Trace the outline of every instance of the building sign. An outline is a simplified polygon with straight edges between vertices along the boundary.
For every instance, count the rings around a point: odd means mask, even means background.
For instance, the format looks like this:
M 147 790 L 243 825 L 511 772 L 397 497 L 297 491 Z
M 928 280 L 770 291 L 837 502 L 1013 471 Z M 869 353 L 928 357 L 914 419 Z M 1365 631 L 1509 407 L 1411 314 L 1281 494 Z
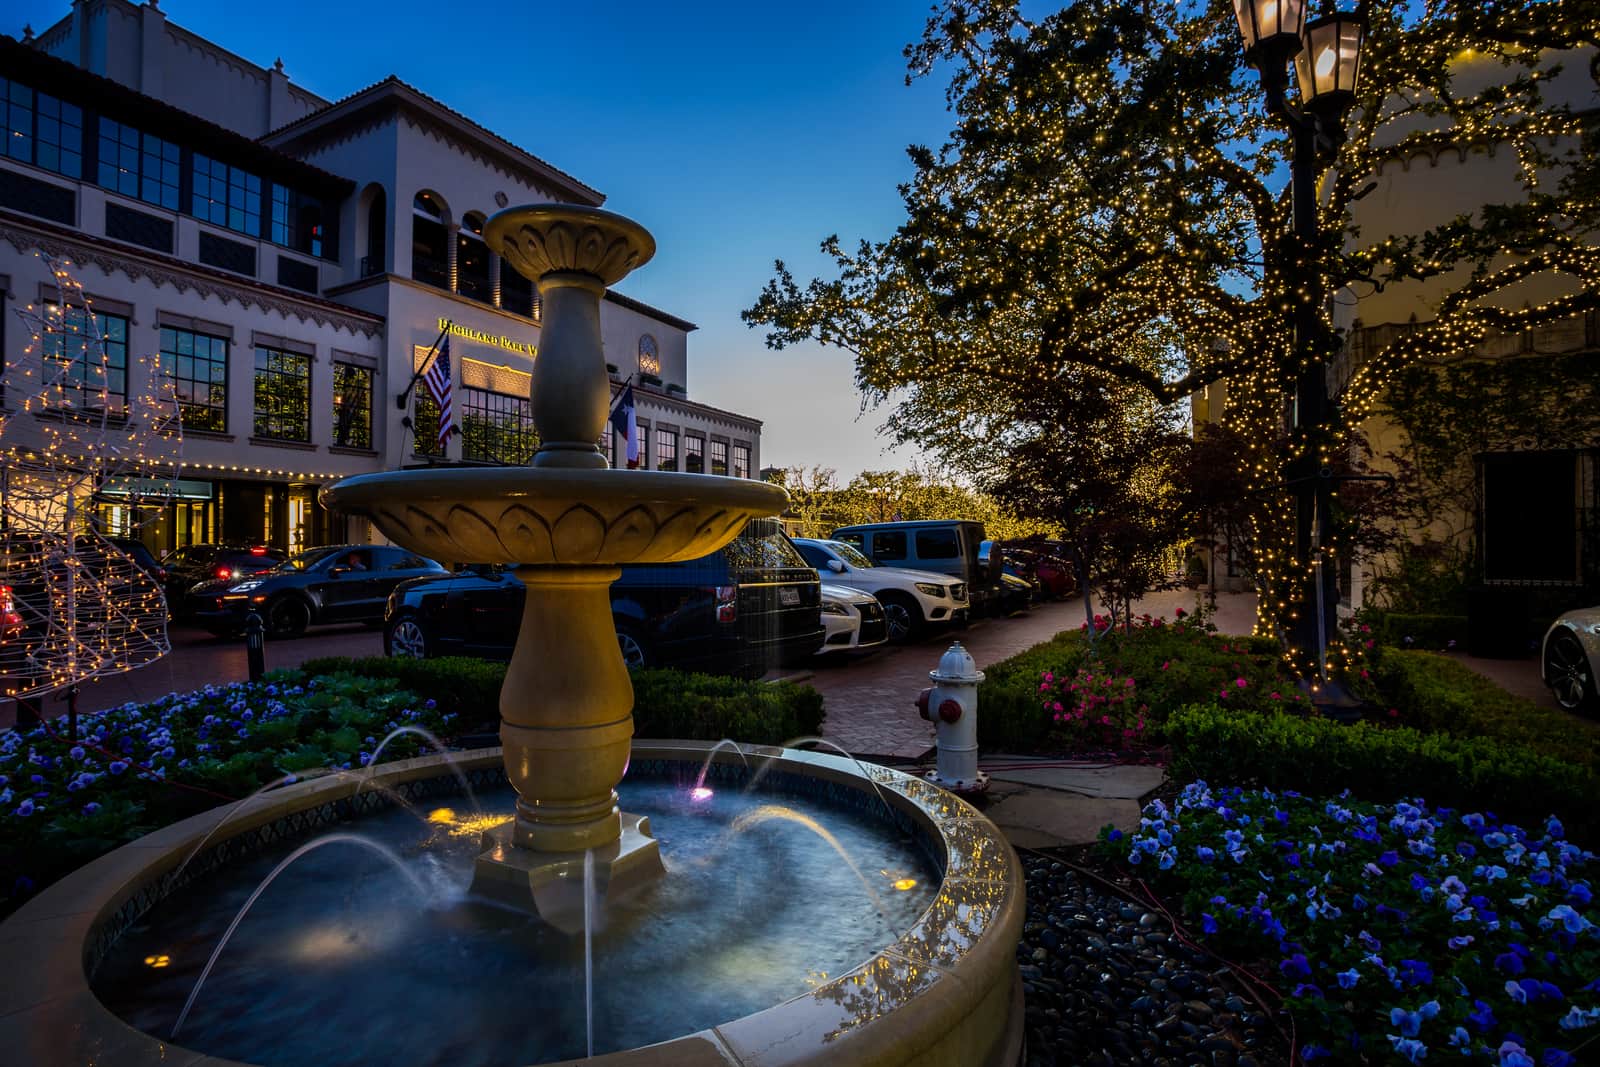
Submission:
M 537 346 L 512 339 L 502 335 L 494 335 L 470 328 L 441 317 L 438 321 L 438 327 L 441 331 L 448 330 L 453 335 L 472 341 L 497 347 L 533 358 L 537 356 Z

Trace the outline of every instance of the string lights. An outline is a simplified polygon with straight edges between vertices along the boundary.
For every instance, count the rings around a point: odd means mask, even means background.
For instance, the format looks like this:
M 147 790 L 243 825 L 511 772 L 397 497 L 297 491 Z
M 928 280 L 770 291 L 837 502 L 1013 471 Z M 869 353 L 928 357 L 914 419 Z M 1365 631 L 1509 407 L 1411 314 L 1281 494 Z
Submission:
M 23 351 L 0 368 L 0 581 L 10 587 L 22 628 L 0 637 L 0 673 L 7 696 L 33 697 L 148 664 L 169 652 L 166 599 L 159 583 L 107 537 L 107 519 L 116 522 L 114 533 L 126 535 L 163 516 L 181 469 L 182 427 L 173 381 L 149 358 L 112 358 L 103 323 L 66 262 L 43 256 L 57 299 L 16 311 L 31 337 Z

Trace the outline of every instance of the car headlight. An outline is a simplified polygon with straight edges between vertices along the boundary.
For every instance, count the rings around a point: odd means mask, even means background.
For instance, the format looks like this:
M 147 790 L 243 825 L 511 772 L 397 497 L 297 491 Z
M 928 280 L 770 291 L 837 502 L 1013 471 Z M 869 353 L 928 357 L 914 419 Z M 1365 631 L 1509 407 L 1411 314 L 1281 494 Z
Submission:
M 923 583 L 919 582 L 914 584 L 917 590 L 925 595 L 936 598 L 942 598 L 946 595 L 943 587 L 939 585 L 931 583 Z
M 263 583 L 259 580 L 249 580 L 230 587 L 229 592 L 238 593 L 248 592 L 258 587 Z
M 848 611 L 844 605 L 838 602 L 824 601 L 821 608 L 822 613 L 831 615 L 848 616 Z

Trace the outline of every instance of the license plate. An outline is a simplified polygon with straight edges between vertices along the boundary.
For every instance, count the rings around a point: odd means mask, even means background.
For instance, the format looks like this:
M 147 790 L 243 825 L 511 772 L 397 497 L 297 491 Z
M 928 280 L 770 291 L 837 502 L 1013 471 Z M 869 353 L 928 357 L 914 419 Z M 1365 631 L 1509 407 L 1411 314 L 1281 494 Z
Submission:
M 800 593 L 798 589 L 792 588 L 780 588 L 778 591 L 780 605 L 787 607 L 799 606 L 800 602 Z

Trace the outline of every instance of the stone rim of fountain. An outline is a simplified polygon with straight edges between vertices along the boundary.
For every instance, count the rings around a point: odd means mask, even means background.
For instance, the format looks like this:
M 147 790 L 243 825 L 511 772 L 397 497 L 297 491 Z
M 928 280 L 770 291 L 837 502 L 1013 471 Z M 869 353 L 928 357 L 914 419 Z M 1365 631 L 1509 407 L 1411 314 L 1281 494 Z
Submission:
M 935 898 L 912 927 L 859 966 L 781 1004 L 685 1037 L 581 1062 L 618 1067 L 667 1062 L 682 1067 L 763 1063 L 997 1067 L 1018 1062 L 1022 1038 L 1021 986 L 1014 954 L 1024 918 L 1023 876 L 1015 854 L 993 823 L 962 800 L 910 774 L 817 752 L 749 745 L 743 752 L 780 760 L 780 770 L 867 792 L 877 786 L 890 803 L 945 849 L 945 872 Z M 56 882 L 0 926 L 0 952 L 33 965 L 0 974 L 0 1046 L 26 1052 L 35 1067 L 66 1067 L 87 1062 L 112 1062 L 130 1067 L 243 1067 L 134 1029 L 101 1004 L 90 987 L 90 971 L 125 927 L 179 886 L 170 879 L 197 843 L 233 809 L 229 806 L 191 817 L 116 850 Z M 358 782 L 330 777 L 307 780 L 262 795 L 240 806 L 192 866 L 190 877 L 203 877 L 208 856 L 227 857 L 238 838 L 355 794 Z M 378 789 L 441 776 L 448 760 L 466 772 L 500 767 L 500 749 L 483 749 L 451 757 L 427 756 L 385 765 L 373 774 L 362 797 L 375 807 L 388 803 Z M 735 763 L 737 754 L 697 741 L 642 741 L 633 746 L 633 760 Z M 844 1008 L 848 993 L 884 1009 L 863 1017 Z

